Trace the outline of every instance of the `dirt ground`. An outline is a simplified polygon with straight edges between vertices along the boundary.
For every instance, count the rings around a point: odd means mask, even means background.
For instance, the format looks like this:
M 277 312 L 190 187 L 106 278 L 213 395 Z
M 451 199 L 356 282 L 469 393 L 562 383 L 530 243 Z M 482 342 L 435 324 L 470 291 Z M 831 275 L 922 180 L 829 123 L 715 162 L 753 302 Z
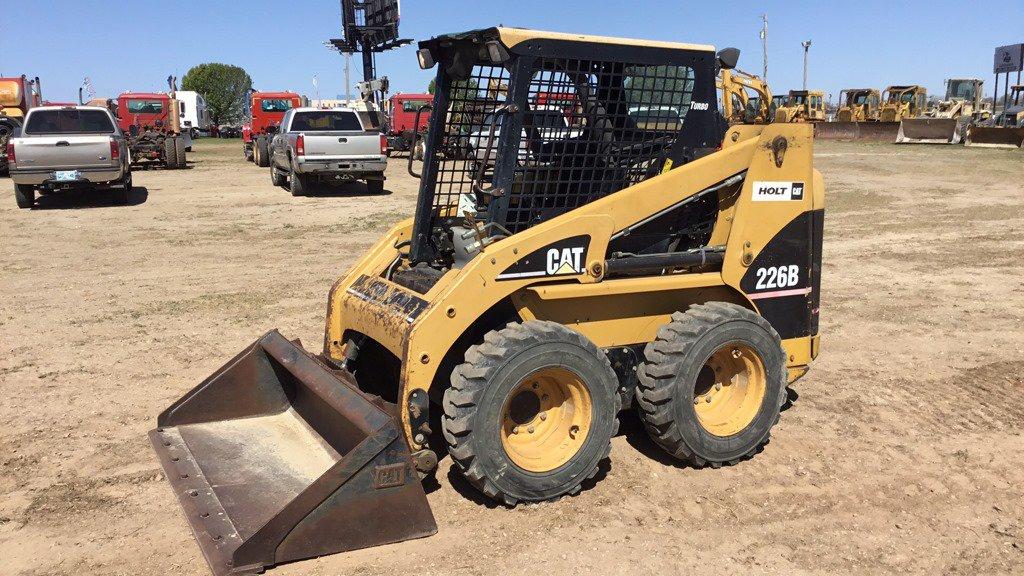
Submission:
M 499 574 L 662 574 L 671 572 L 768 574 L 1024 574 L 1024 215 L 1024 154 L 1014 151 L 819 143 L 816 161 L 828 184 L 822 311 L 822 352 L 762 454 L 730 469 L 696 470 L 671 464 L 628 418 L 603 479 L 576 497 L 511 510 L 482 502 L 441 463 L 440 486 L 428 494 L 441 531 L 431 538 L 281 566 L 272 575 Z M 327 289 L 387 227 L 413 210 L 416 188 L 400 160 L 391 162 L 386 197 L 367 196 L 361 185 L 302 199 L 270 186 L 268 171 L 243 162 L 237 140 L 199 142 L 188 171 L 138 171 L 129 207 L 111 205 L 103 193 L 87 198 L 44 198 L 38 210 L 16 210 L 10 180 L 0 180 L 0 559 L 0 575 L 205 575 L 208 570 L 145 437 L 159 412 L 266 330 L 273 327 L 319 351 Z

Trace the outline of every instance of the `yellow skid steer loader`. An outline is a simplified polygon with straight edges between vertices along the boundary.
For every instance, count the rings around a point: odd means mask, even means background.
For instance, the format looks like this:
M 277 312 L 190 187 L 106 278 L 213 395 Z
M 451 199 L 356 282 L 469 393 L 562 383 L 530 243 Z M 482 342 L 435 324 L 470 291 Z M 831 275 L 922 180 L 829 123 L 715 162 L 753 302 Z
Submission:
M 621 409 L 636 410 L 653 440 L 672 456 L 695 467 L 733 465 L 755 455 L 765 445 L 787 397 L 786 386 L 804 374 L 817 354 L 824 198 L 823 178 L 812 166 L 812 127 L 808 124 L 727 125 L 716 107 L 716 74 L 735 67 L 739 51 L 702 45 L 494 28 L 437 37 L 419 44 L 420 67 L 437 69 L 437 84 L 420 173 L 416 215 L 392 228 L 329 292 L 323 352 L 314 355 L 275 331 L 266 334 L 164 412 L 150 438 L 207 561 L 216 575 L 255 573 L 278 563 L 429 535 L 437 530 L 420 482 L 445 455 L 478 491 L 507 506 L 576 494 L 608 456 Z M 574 100 L 564 128 L 531 108 L 543 93 Z

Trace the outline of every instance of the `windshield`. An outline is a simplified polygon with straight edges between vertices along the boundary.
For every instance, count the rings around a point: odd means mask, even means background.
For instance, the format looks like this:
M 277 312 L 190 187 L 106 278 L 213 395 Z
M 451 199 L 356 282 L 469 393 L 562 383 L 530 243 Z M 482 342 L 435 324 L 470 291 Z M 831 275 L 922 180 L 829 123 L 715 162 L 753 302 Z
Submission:
M 291 125 L 291 131 L 313 132 L 320 131 L 362 131 L 363 128 L 356 113 L 351 111 L 326 111 L 298 112 L 293 119 Z
M 950 80 L 947 87 L 946 99 L 949 100 L 957 99 L 968 100 L 973 100 L 974 96 L 974 84 L 972 80 Z
M 428 100 L 407 100 L 402 103 L 402 110 L 405 112 L 414 112 L 418 111 L 422 107 L 431 105 L 433 103 Z
M 861 105 L 867 103 L 868 93 L 864 92 L 860 92 L 858 93 L 852 93 L 849 98 L 849 104 Z
M 795 94 L 790 96 L 789 105 L 804 105 L 807 101 L 807 96 L 805 95 Z
M 292 108 L 292 101 L 289 99 L 266 99 L 261 101 L 260 106 L 261 111 L 266 112 L 285 112 Z
M 107 112 L 97 110 L 60 109 L 61 110 L 38 110 L 31 112 L 24 130 L 25 134 L 112 134 L 115 130 Z
M 127 102 L 127 108 L 129 113 L 134 114 L 159 114 L 163 112 L 164 108 L 163 100 L 145 100 L 129 99 Z

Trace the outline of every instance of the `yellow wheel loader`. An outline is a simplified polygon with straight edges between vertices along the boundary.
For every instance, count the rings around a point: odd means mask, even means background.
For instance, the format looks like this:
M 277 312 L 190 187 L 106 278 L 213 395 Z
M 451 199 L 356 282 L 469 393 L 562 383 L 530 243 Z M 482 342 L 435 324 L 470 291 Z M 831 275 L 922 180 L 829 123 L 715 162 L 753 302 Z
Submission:
M 945 81 L 947 88 L 945 98 L 916 118 L 904 118 L 901 123 L 897 143 L 946 144 L 957 144 L 961 143 L 969 125 L 986 121 L 991 117 L 991 108 L 983 102 L 983 80 L 975 78 L 958 78 Z
M 815 137 L 823 139 L 893 141 L 898 130 L 898 122 L 880 122 L 881 94 L 877 89 L 859 88 L 842 90 L 840 94 L 840 106 L 833 121 L 815 124 Z
M 576 494 L 608 458 L 620 411 L 635 410 L 656 443 L 683 464 L 715 468 L 739 463 L 762 450 L 787 398 L 786 386 L 802 376 L 817 355 L 824 198 L 823 177 L 812 167 L 812 126 L 805 124 L 727 125 L 717 110 L 716 74 L 735 67 L 739 51 L 685 43 L 644 41 L 506 28 L 492 28 L 436 37 L 418 45 L 420 67 L 438 71 L 421 172 L 408 168 L 421 181 L 415 215 L 386 233 L 329 292 L 323 350 L 315 355 L 273 330 L 262 337 L 161 414 L 151 440 L 209 565 L 216 575 L 255 573 L 277 563 L 429 535 L 437 530 L 421 484 L 445 455 L 475 489 L 506 506 Z M 532 107 L 542 93 L 572 96 L 577 121 L 560 123 Z M 494 80 L 508 90 L 488 90 Z
M 987 122 L 983 123 L 973 123 L 968 126 L 964 145 L 971 147 L 1016 148 L 1024 148 L 1024 85 L 1015 85 L 1010 88 L 1009 100 L 1004 110 Z
M 801 90 L 797 91 L 791 90 L 784 105 L 778 107 L 775 113 L 774 122 L 781 123 L 806 122 L 824 122 L 827 118 L 824 92 Z

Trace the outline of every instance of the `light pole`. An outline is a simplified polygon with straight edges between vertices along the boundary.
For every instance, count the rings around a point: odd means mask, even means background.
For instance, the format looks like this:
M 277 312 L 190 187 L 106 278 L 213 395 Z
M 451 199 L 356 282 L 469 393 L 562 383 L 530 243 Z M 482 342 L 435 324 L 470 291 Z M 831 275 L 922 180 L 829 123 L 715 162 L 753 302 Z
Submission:
M 801 45 L 804 49 L 803 79 L 803 90 L 806 91 L 807 89 L 808 67 L 808 55 L 809 49 L 812 44 L 812 40 L 802 41 Z
M 762 14 L 761 17 L 763 25 L 760 34 L 760 39 L 762 40 L 763 54 L 763 72 L 762 79 L 767 83 L 768 65 L 767 43 L 768 31 L 768 20 L 766 14 Z

